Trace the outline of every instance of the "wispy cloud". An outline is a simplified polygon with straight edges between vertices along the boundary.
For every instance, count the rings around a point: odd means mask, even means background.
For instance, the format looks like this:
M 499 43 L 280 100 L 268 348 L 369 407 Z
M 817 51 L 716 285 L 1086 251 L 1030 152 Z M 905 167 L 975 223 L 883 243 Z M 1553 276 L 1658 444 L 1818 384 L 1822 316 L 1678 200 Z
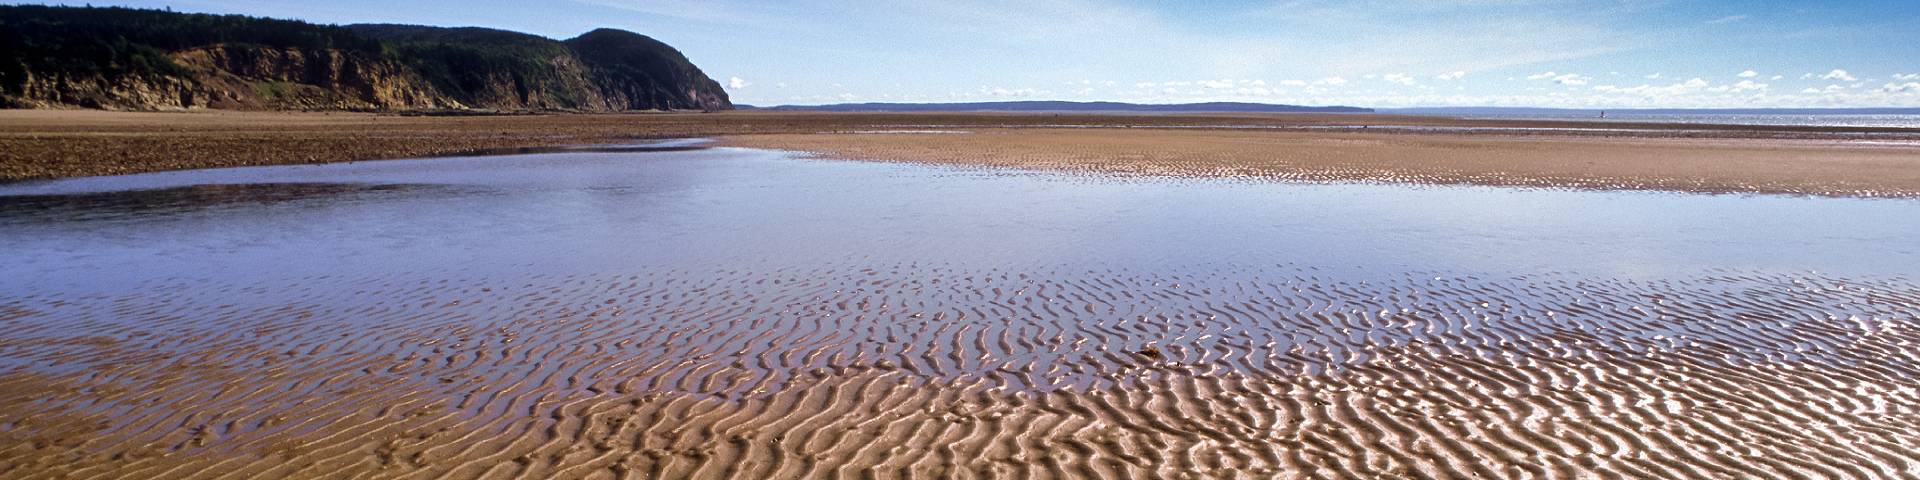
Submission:
M 1716 25 L 1740 22 L 1748 19 L 1750 15 L 1741 14 L 1736 15 L 1730 15 L 1709 20 L 1705 22 L 1707 24 Z

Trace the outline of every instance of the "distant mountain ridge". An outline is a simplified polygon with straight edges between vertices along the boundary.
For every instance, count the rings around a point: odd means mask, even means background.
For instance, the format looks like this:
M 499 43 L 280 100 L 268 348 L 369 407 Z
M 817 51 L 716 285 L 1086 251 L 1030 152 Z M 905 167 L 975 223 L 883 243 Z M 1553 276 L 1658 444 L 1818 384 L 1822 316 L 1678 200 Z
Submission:
M 1308 106 L 1230 102 L 1187 103 L 1181 104 L 1144 104 L 1112 102 L 1027 101 L 1005 102 L 911 103 L 855 103 L 806 106 L 742 107 L 770 110 L 841 112 L 957 112 L 980 111 L 1029 112 L 1144 112 L 1189 113 L 1370 113 L 1372 109 L 1343 106 Z
M 541 111 L 727 110 L 733 107 L 724 90 L 675 48 L 641 34 L 604 28 L 564 41 L 505 30 L 373 24 L 338 26 L 234 15 L 183 14 L 157 10 L 82 7 L 0 6 L 0 107 L 27 108 L 73 107 L 145 110 L 199 107 L 262 110 L 444 110 Z

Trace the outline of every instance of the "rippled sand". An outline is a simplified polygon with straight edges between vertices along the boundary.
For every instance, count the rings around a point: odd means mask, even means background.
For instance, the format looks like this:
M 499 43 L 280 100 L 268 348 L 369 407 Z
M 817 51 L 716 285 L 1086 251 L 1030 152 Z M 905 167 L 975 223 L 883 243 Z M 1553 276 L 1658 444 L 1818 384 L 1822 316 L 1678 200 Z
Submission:
M 1046 128 L 977 130 L 971 135 L 933 134 L 773 134 L 729 136 L 725 141 L 734 145 L 814 152 L 824 157 L 998 167 L 1037 168 L 1077 172 L 1270 179 L 1321 182 L 1368 182 L 1568 188 L 1773 193 L 1876 197 L 1920 197 L 1920 141 L 1872 142 L 1861 136 L 1817 140 L 1659 138 L 1659 132 L 1592 131 L 1585 136 L 1523 135 L 1526 129 L 1448 130 L 1443 125 L 1377 133 L 1349 128 L 1319 131 Z
M 1178 275 L 1122 270 L 1003 271 L 921 264 L 766 271 L 668 271 L 623 275 L 363 280 L 314 276 L 271 285 L 166 280 L 124 295 L 25 295 L 0 305 L 0 359 L 41 368 L 0 376 L 0 427 L 7 477 L 70 478 L 426 477 L 489 478 L 781 478 L 838 475 L 1104 477 L 1576 477 L 1900 477 L 1920 474 L 1920 401 L 1914 383 L 1920 287 L 1903 281 L 1853 282 L 1815 276 L 1754 276 L 1725 272 L 1667 281 L 1610 281 L 1568 276 L 1469 278 L 1421 275 L 1363 282 L 1327 279 L 1306 268 L 1221 269 Z

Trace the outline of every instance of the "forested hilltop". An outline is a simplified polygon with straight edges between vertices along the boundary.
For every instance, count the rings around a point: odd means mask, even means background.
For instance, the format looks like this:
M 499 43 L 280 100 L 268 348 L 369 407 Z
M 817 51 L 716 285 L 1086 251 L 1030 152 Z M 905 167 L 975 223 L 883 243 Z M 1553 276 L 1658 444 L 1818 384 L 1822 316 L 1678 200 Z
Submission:
M 393 25 L 328 25 L 236 15 L 185 14 L 158 10 L 80 7 L 0 6 L 0 108 L 90 108 L 144 110 L 199 108 L 266 110 L 453 110 L 544 111 L 721 110 L 732 108 L 724 90 L 676 49 L 641 34 L 604 28 L 564 41 L 504 30 Z

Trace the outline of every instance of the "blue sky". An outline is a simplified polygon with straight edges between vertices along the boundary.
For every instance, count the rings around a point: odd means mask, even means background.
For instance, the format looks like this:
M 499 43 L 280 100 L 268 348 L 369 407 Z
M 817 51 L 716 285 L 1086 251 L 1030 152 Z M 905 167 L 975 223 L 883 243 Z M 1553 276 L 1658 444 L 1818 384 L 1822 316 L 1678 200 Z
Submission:
M 1159 103 L 1229 101 L 1358 106 L 1743 107 L 1920 106 L 1920 1 L 1845 1 L 1479 0 L 1192 2 L 1077 0 L 896 1 L 582 0 L 531 2 L 488 0 L 190 0 L 91 3 L 297 18 L 324 23 L 385 22 L 485 26 L 566 38 L 600 26 L 637 31 L 671 43 L 726 86 L 736 102 L 763 105 L 883 101 L 916 102 L 1035 100 L 1102 100 Z

